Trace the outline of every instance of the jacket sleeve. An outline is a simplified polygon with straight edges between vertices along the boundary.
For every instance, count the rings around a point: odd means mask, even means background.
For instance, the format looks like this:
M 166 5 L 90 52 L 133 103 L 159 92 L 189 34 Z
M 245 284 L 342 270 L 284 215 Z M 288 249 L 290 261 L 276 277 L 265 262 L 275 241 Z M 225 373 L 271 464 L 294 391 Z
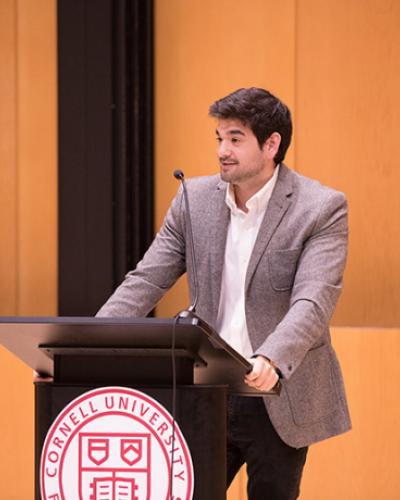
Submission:
M 184 224 L 182 214 L 182 189 L 180 188 L 167 213 L 160 230 L 142 259 L 134 270 L 127 273 L 123 282 L 97 313 L 96 317 L 142 317 L 147 315 L 166 292 L 186 270 L 185 253 Z
M 289 378 L 300 364 L 309 350 L 323 343 L 322 335 L 327 333 L 331 317 L 341 291 L 343 274 L 347 255 L 348 232 L 347 211 L 347 203 L 343 193 L 333 192 L 329 196 L 321 208 L 311 235 L 304 243 L 303 248 L 298 264 L 290 300 L 289 310 L 275 329 L 257 350 L 256 355 L 263 355 L 272 360 L 279 368 L 285 378 Z

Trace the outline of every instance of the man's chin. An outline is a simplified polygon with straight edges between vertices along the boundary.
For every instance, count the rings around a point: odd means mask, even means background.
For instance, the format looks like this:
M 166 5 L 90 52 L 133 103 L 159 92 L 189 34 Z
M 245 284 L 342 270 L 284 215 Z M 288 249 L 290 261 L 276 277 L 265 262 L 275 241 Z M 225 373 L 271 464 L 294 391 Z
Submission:
M 231 172 L 225 172 L 221 170 L 220 172 L 220 176 L 223 181 L 228 182 L 232 182 L 234 179 L 234 174 L 233 176 Z

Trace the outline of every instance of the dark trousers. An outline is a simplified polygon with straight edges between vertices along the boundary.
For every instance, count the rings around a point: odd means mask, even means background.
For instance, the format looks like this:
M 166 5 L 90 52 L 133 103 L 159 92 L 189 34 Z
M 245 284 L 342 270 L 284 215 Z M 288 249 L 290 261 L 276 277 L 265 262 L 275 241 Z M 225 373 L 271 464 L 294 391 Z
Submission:
M 228 401 L 228 432 L 227 455 L 227 480 L 229 486 L 242 464 L 247 463 L 248 483 L 247 487 L 249 500 L 295 500 L 299 495 L 301 477 L 308 449 L 307 447 L 298 449 L 290 447 L 282 441 L 272 426 L 261 397 L 249 397 L 231 396 Z

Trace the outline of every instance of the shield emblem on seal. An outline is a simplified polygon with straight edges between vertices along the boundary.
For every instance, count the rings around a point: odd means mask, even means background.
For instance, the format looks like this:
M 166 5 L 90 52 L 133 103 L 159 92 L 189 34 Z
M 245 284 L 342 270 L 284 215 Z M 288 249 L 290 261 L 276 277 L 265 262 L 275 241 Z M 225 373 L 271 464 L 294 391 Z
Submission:
M 94 464 L 98 466 L 105 462 L 109 457 L 109 439 L 105 438 L 102 439 L 90 438 L 88 440 L 88 457 Z
M 121 439 L 121 447 L 120 451 L 122 460 L 127 464 L 131 466 L 135 465 L 142 457 L 142 445 L 143 441 L 140 439 Z
M 150 461 L 151 441 L 151 434 L 95 433 L 87 433 L 81 432 L 79 436 L 79 490 L 80 500 L 151 500 L 151 465 Z

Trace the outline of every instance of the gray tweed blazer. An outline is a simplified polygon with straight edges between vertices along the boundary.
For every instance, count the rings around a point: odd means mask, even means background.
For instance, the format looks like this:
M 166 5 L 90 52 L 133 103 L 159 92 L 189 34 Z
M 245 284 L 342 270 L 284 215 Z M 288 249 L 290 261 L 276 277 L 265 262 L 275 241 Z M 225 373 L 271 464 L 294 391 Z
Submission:
M 349 430 L 351 425 L 340 368 L 330 340 L 329 322 L 340 293 L 347 251 L 347 203 L 343 194 L 300 175 L 281 164 L 279 175 L 256 240 L 247 270 L 245 295 L 246 318 L 250 340 L 255 354 L 261 354 L 274 361 L 283 374 L 281 395 L 264 397 L 266 409 L 275 428 L 283 441 L 294 447 L 302 447 Z M 193 294 L 193 283 L 182 192 L 181 188 L 172 203 L 159 232 L 137 268 L 127 274 L 124 281 L 96 315 L 102 317 L 144 317 L 183 273 L 187 271 L 189 289 Z M 193 178 L 187 182 L 195 244 L 200 294 L 196 313 L 211 325 L 216 325 L 226 238 L 230 214 L 225 202 L 226 183 L 217 176 Z

